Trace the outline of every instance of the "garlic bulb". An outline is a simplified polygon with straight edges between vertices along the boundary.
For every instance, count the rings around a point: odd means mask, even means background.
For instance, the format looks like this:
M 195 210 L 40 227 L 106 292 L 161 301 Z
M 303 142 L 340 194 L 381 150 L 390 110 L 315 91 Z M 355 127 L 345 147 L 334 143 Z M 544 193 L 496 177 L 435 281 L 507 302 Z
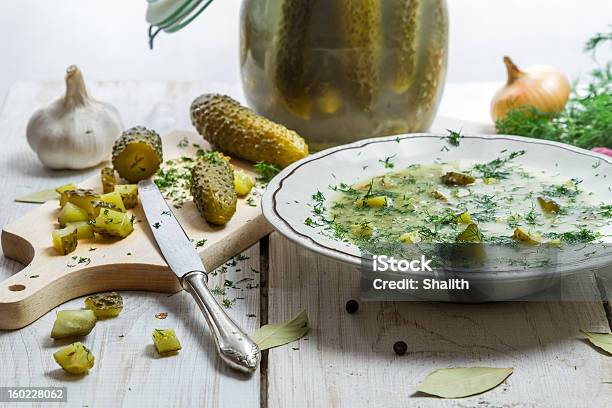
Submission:
M 29 121 L 27 127 L 26 134 L 29 145 L 46 167 L 53 169 L 82 169 L 94 166 L 109 158 L 113 142 L 121 135 L 123 127 L 119 113 L 112 105 L 95 100 L 89 96 L 80 70 L 75 65 L 67 68 L 65 79 L 66 85 L 66 94 L 49 105 L 34 112 Z
M 533 107 L 544 113 L 557 113 L 563 110 L 569 98 L 570 90 L 570 84 L 565 75 L 555 68 L 547 66 L 535 66 L 521 71 L 506 55 L 504 62 L 507 68 L 508 76 L 507 84 L 496 92 L 491 105 L 491 114 L 494 121 L 500 120 L 505 118 L 509 110 L 526 106 Z

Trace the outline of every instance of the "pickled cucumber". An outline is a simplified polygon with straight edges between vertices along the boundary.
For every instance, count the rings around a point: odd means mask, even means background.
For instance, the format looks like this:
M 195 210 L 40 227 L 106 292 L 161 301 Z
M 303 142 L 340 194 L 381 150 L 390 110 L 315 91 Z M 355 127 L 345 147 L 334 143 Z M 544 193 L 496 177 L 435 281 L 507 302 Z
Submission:
M 76 222 L 69 222 L 65 225 L 68 227 L 75 227 L 77 232 L 77 239 L 90 239 L 94 237 L 94 231 L 93 226 L 90 221 L 80 221 Z
M 66 191 L 75 190 L 77 189 L 76 185 L 75 185 L 71 183 L 56 188 L 56 192 L 61 195 L 63 193 Z
M 61 227 L 66 227 L 67 223 L 83 221 L 89 221 L 89 216 L 88 212 L 70 202 L 67 202 L 60 211 L 58 215 L 58 221 Z
M 444 174 L 440 179 L 442 183 L 448 186 L 464 186 L 475 183 L 475 178 L 467 174 L 462 173 L 458 172 L 452 172 L 452 171 Z
M 138 189 L 137 185 L 133 184 L 127 185 L 115 185 L 115 192 L 118 192 L 121 196 L 124 206 L 127 210 L 136 207 L 138 204 Z
M 154 344 L 158 353 L 163 354 L 169 353 L 176 352 L 182 348 L 174 330 L 172 329 L 155 329 L 152 336 Z
M 310 116 L 311 103 L 307 95 L 309 90 L 305 77 L 308 69 L 308 62 L 305 55 L 306 39 L 312 11 L 312 0 L 283 0 L 281 15 L 275 44 L 276 56 L 275 74 L 274 78 L 275 86 L 290 111 L 299 116 L 306 118 Z
M 102 209 L 99 215 L 92 223 L 95 232 L 106 235 L 124 238 L 128 236 L 133 230 L 133 221 L 127 213 L 124 213 L 110 209 Z
M 141 126 L 137 126 L 125 131 L 120 138 L 115 141 L 112 152 L 112 161 L 114 169 L 118 172 L 121 177 L 132 183 L 135 183 L 152 175 L 157 171 L 163 160 L 162 149 L 162 142 L 160 136 L 154 131 Z
M 191 179 L 191 193 L 197 208 L 204 219 L 210 223 L 218 225 L 225 225 L 232 217 L 236 210 L 237 196 L 234 184 L 234 173 L 232 167 L 219 155 L 211 155 L 200 159 L 192 170 Z
M 114 169 L 109 167 L 101 168 L 101 180 L 103 191 L 103 193 L 109 193 L 114 191 L 114 188 L 117 183 Z
M 428 35 L 428 45 L 424 59 L 423 70 L 424 74 L 418 83 L 414 104 L 418 107 L 409 120 L 415 124 L 416 128 L 427 129 L 432 122 L 435 111 L 435 104 L 439 101 L 438 94 L 442 89 L 441 85 L 445 79 L 446 66 L 447 60 L 448 22 L 446 3 L 438 0 L 431 5 L 430 14 L 424 18 L 431 20 L 429 21 L 430 32 Z
M 120 193 L 114 191 L 109 193 L 101 195 L 99 202 L 102 203 L 108 204 L 108 206 L 101 206 L 105 208 L 110 208 L 121 212 L 125 212 L 126 210 Z
M 243 197 L 247 195 L 255 185 L 255 180 L 247 174 L 242 170 L 234 170 L 234 185 L 236 193 L 239 197 Z
M 93 295 L 86 298 L 84 303 L 86 308 L 93 311 L 96 317 L 102 318 L 115 317 L 119 315 L 123 308 L 123 298 L 118 292 L 111 292 L 109 293 L 102 293 Z
M 389 65 L 394 68 L 391 77 L 391 88 L 395 93 L 400 94 L 404 93 L 410 88 L 414 81 L 416 76 L 417 49 L 418 17 L 421 0 L 401 1 L 401 8 L 396 17 L 398 20 L 394 26 L 398 31 L 393 37 L 392 43 L 393 63 Z
M 96 317 L 93 311 L 88 309 L 83 309 L 79 310 L 63 310 L 58 312 L 51 333 L 51 338 L 58 339 L 69 337 L 78 337 L 87 335 L 92 331 L 96 323 Z
M 538 197 L 537 200 L 540 206 L 545 213 L 552 214 L 556 214 L 560 212 L 561 208 L 559 204 L 555 201 L 551 199 L 544 197 Z
M 52 231 L 52 239 L 53 247 L 57 250 L 59 254 L 64 255 L 68 254 L 72 252 L 76 249 L 78 241 L 77 233 L 77 229 L 73 226 L 68 226 L 62 229 Z
M 297 133 L 256 114 L 228 96 L 216 94 L 206 94 L 197 98 L 191 105 L 191 119 L 198 132 L 208 141 L 224 152 L 254 162 L 264 162 L 284 167 L 308 155 L 308 147 L 303 139 Z
M 520 228 L 516 228 L 513 235 L 513 239 L 519 242 L 529 245 L 536 245 L 540 244 L 540 240 L 536 237 L 524 231 Z
M 476 224 L 472 223 L 467 226 L 466 229 L 457 236 L 456 240 L 460 242 L 475 243 L 480 243 L 484 240 L 481 232 Z
M 94 357 L 90 350 L 81 343 L 80 342 L 76 342 L 54 353 L 53 356 L 56 362 L 66 371 L 73 374 L 86 374 L 94 365 Z
M 341 0 L 341 10 L 343 34 L 347 56 L 346 75 L 349 82 L 349 88 L 353 95 L 354 100 L 360 108 L 366 111 L 372 111 L 378 96 L 382 55 L 381 44 L 381 0 Z
M 75 190 L 68 190 L 61 193 L 60 198 L 60 206 L 64 206 L 65 204 L 69 202 L 84 210 L 89 214 L 90 218 L 96 217 L 99 211 L 96 208 L 96 203 L 100 201 L 100 195 L 96 193 L 92 190 L 84 189 L 77 189 Z

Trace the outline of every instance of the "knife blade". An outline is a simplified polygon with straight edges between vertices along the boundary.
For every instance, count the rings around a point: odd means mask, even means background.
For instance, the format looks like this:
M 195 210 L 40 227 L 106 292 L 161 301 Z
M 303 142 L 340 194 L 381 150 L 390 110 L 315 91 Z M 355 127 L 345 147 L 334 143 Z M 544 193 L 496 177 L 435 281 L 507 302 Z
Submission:
M 163 255 L 171 270 L 180 278 L 193 271 L 205 271 L 202 261 L 193 244 L 167 204 L 161 193 L 155 184 L 148 180 L 140 182 L 138 187 L 141 204 L 155 239 Z
M 148 223 L 159 248 L 168 265 L 180 281 L 183 288 L 191 294 L 203 313 L 215 340 L 217 350 L 221 358 L 231 367 L 240 371 L 251 372 L 257 368 L 261 355 L 259 348 L 226 313 L 213 296 L 207 284 L 207 274 L 200 257 L 192 243 L 155 184 L 149 180 L 143 180 L 138 183 L 140 201 Z

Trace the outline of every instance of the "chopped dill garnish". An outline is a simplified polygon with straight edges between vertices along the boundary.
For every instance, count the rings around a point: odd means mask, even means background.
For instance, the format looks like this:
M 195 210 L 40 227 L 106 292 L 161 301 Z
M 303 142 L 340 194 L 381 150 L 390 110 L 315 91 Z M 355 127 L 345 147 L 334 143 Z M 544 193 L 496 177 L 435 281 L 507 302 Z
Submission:
M 388 169 L 391 169 L 395 167 L 394 163 L 392 161 L 397 155 L 398 154 L 394 154 L 394 155 L 386 157 L 384 160 L 379 160 L 380 163 L 383 164 L 384 167 Z
M 259 162 L 254 165 L 255 171 L 260 175 L 259 180 L 265 183 L 270 182 L 280 171 L 280 169 L 274 165 L 263 162 Z
M 521 156 L 525 154 L 525 150 L 511 152 L 506 158 L 499 157 L 487 163 L 481 163 L 473 165 L 473 171 L 477 173 L 480 177 L 484 178 L 488 178 L 503 179 L 507 178 L 510 174 L 507 170 L 507 164 L 514 159 Z
M 459 146 L 460 142 L 460 139 L 464 137 L 461 134 L 461 130 L 459 131 L 455 131 L 448 129 L 446 130 L 450 133 L 449 134 L 446 138 L 448 144 L 455 147 Z
M 231 308 L 235 302 L 236 300 L 237 299 L 230 300 L 229 298 L 225 297 L 224 297 L 222 301 L 222 305 L 227 309 Z
M 558 239 L 566 243 L 571 244 L 575 244 L 588 243 L 594 241 L 601 235 L 597 232 L 593 232 L 585 228 L 581 228 L 580 230 L 561 233 L 557 233 L 551 232 L 544 235 L 547 238 L 554 239 Z

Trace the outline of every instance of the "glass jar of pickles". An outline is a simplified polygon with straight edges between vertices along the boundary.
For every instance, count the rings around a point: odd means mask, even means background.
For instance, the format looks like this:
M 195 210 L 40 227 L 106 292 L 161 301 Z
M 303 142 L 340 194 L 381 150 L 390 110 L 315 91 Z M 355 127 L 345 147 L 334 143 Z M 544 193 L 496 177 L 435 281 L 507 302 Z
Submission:
M 241 14 L 240 60 L 243 86 L 249 104 L 256 112 L 295 130 L 307 140 L 312 149 L 316 150 L 365 138 L 392 134 L 424 131 L 428 129 L 435 115 L 445 81 L 448 50 L 448 18 L 446 0 L 243 0 Z

